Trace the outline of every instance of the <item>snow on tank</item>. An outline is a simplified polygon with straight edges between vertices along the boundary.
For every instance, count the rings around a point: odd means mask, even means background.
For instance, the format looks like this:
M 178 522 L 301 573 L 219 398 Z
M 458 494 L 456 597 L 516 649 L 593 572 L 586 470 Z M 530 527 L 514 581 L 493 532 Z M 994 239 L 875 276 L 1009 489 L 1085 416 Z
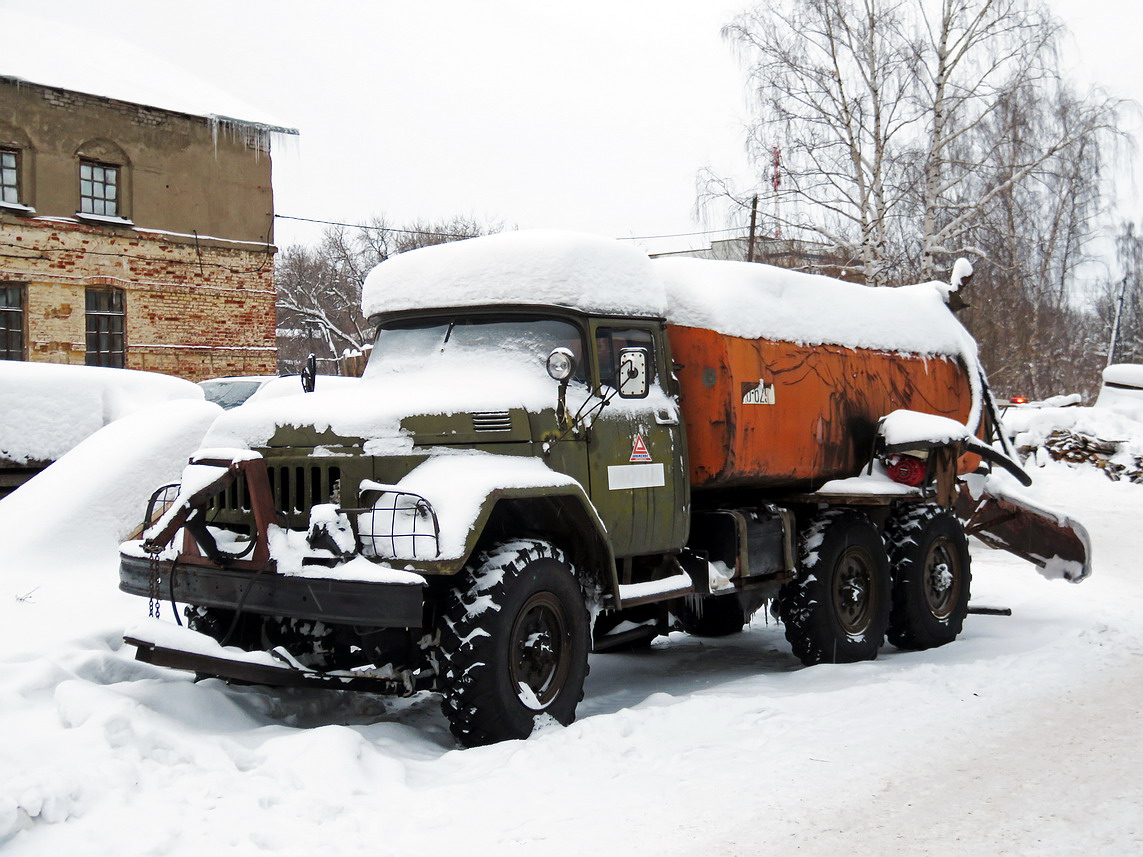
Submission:
M 683 326 L 711 329 L 730 336 L 797 343 L 801 345 L 833 345 L 890 352 L 961 357 L 969 367 L 975 365 L 976 343 L 945 305 L 943 296 L 948 284 L 929 283 L 891 288 L 876 288 L 757 263 L 673 258 L 654 261 L 653 265 L 667 295 L 667 321 Z

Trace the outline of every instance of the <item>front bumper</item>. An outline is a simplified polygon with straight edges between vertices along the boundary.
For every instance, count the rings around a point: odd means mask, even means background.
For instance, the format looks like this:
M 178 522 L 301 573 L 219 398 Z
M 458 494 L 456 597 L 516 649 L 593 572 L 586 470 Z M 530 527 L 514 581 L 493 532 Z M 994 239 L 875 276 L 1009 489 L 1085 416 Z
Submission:
M 161 599 L 181 603 L 269 615 L 378 628 L 420 628 L 424 619 L 424 586 L 420 584 L 352 580 L 284 575 L 270 570 L 256 571 L 228 569 L 193 562 L 158 561 L 121 554 L 120 571 L 120 590 L 147 598 L 156 591 Z M 153 586 L 156 571 L 159 585 Z

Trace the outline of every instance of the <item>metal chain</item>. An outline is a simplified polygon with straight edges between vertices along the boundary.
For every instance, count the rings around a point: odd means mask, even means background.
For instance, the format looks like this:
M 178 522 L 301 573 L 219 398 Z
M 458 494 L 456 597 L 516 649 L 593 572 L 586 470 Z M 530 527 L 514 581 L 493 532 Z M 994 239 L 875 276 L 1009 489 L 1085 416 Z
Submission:
M 161 607 L 161 598 L 159 589 L 160 581 L 159 555 L 157 552 L 150 555 L 149 606 L 149 617 L 159 619 Z

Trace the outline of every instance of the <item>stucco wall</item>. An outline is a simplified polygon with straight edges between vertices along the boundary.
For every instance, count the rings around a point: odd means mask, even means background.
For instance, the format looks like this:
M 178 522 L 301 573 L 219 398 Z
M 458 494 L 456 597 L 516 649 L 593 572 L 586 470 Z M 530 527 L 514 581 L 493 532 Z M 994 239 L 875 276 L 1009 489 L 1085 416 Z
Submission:
M 122 213 L 140 227 L 244 241 L 273 241 L 273 202 L 270 159 L 265 140 L 239 127 L 213 124 L 205 119 L 37 85 L 19 85 L 0 79 L 0 145 L 12 144 L 23 150 L 23 204 L 32 206 L 40 216 L 73 217 L 79 209 L 78 159 L 89 150 L 98 159 L 126 162 Z

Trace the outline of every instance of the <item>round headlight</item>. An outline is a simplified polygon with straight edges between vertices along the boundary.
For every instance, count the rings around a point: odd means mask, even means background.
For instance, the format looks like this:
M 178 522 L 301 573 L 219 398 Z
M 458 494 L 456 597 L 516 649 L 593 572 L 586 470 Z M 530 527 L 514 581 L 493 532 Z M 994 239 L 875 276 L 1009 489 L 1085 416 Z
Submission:
M 554 379 L 562 382 L 571 377 L 575 367 L 575 356 L 567 347 L 556 347 L 549 355 L 546 366 L 548 374 Z

